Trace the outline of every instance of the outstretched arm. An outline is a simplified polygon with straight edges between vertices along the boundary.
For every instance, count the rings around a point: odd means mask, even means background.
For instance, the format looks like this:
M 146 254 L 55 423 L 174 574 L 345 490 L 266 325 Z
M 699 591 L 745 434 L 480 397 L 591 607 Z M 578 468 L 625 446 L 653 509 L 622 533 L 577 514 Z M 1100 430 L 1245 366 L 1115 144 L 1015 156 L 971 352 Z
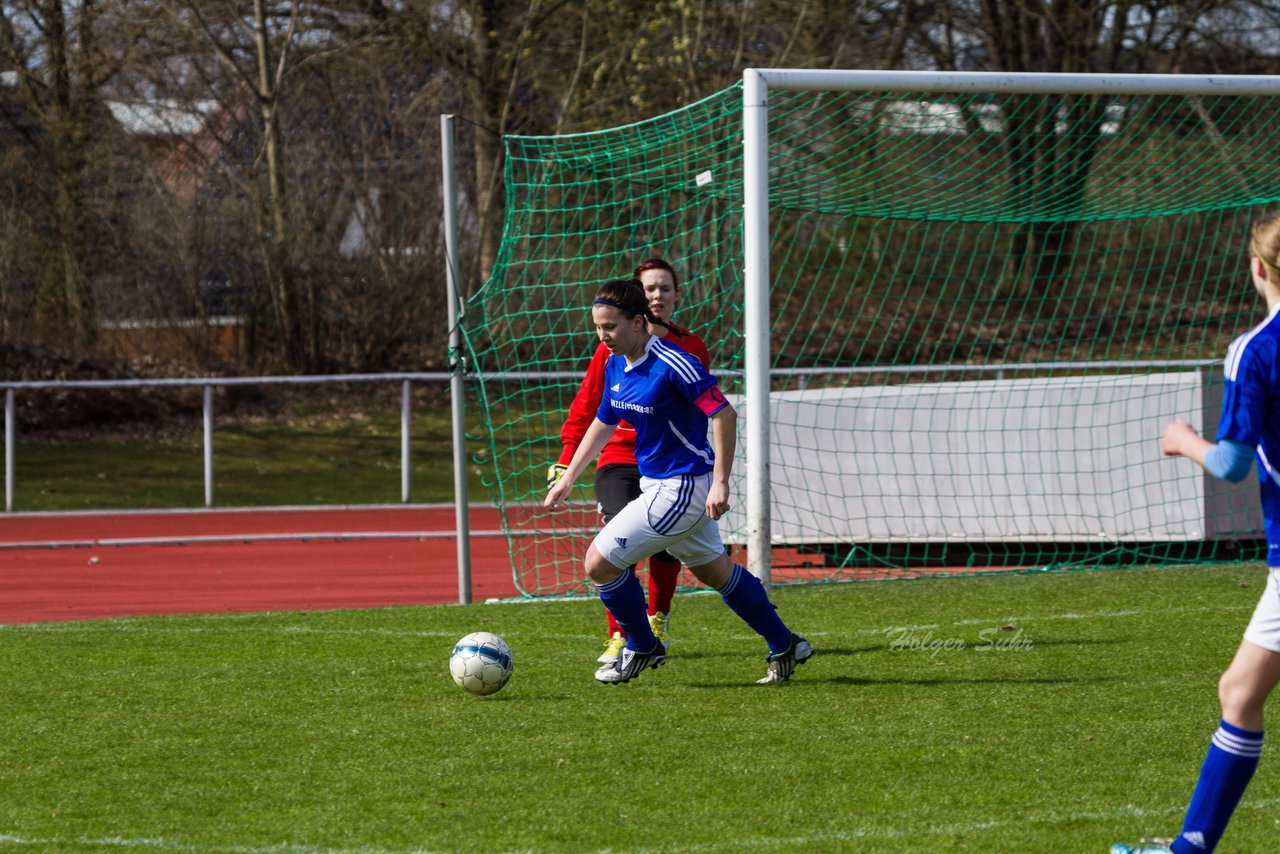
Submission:
M 565 502 L 572 488 L 573 483 L 591 461 L 596 458 L 616 428 L 616 425 L 607 424 L 595 418 L 590 425 L 562 476 L 552 484 L 544 501 L 544 507 L 551 509 L 563 509 L 567 506 Z
M 1174 419 L 1167 424 L 1163 432 L 1161 448 L 1164 455 L 1188 457 L 1214 476 L 1232 482 L 1239 482 L 1247 476 L 1252 465 L 1253 451 L 1248 445 L 1230 440 L 1215 443 L 1203 438 L 1186 420 Z
M 1161 447 L 1163 454 L 1171 456 L 1184 456 L 1205 467 L 1205 455 L 1214 445 L 1199 435 L 1189 423 L 1181 419 L 1173 419 L 1166 426 L 1163 432 Z

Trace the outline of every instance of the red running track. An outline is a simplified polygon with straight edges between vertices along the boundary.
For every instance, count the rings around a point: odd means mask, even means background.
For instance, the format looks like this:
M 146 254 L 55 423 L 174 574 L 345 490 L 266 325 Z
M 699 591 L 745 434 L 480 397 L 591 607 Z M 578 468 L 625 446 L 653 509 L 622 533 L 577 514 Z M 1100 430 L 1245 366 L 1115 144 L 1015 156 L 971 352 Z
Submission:
M 172 613 L 216 613 L 335 609 L 458 602 L 454 506 L 420 506 L 362 508 L 0 515 L 0 625 Z M 517 596 L 505 538 L 491 535 L 500 528 L 496 509 L 474 506 L 469 513 L 473 601 Z M 419 533 L 413 538 L 341 540 L 324 534 Z M 132 540 L 170 540 L 196 537 L 189 544 L 152 543 L 103 544 Z M 314 539 L 297 539 L 302 534 L 322 535 Z
M 56 514 L 0 514 L 0 625 L 178 613 L 218 613 L 340 609 L 458 602 L 455 512 L 452 504 L 374 507 Z M 469 510 L 472 601 L 518 597 L 506 537 L 499 536 L 500 518 L 496 508 L 475 505 Z M 790 581 L 831 576 L 820 555 L 806 555 L 795 549 L 774 549 L 775 577 Z M 559 531 L 594 530 L 594 514 L 584 508 L 580 514 L 556 514 Z M 894 573 L 881 567 L 841 570 L 842 578 L 883 578 Z M 1020 567 L 917 569 L 914 574 L 1014 570 Z M 586 544 L 569 538 L 556 545 L 557 550 Z M 734 550 L 735 559 L 746 561 L 741 549 Z M 370 538 L 375 532 L 394 536 Z

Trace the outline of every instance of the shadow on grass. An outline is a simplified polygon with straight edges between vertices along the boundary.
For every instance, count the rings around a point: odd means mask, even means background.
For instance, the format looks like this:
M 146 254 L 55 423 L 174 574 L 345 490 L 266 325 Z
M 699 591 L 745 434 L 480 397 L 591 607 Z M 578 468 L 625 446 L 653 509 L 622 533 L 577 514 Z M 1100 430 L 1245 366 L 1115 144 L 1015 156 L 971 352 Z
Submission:
M 1124 677 L 1117 676 L 1061 677 L 1011 677 L 1005 676 L 941 678 L 888 678 L 840 676 L 806 680 L 811 682 L 860 686 L 879 685 L 905 685 L 923 687 L 973 684 L 1012 685 L 1086 685 L 1125 681 Z
M 1001 648 L 1002 637 L 993 639 L 965 640 L 965 646 L 951 649 L 940 649 L 936 652 L 930 647 L 919 648 L 895 646 L 888 642 L 871 644 L 855 647 L 829 647 L 821 645 L 820 641 L 814 644 L 817 656 L 824 658 L 839 656 L 850 656 L 880 653 L 942 655 L 964 654 L 974 652 L 989 652 L 1004 653 L 1034 650 L 1043 647 L 1068 647 L 1107 646 L 1131 643 L 1134 639 L 1065 639 L 1045 640 L 1027 639 L 1026 650 Z M 725 658 L 737 658 L 744 654 L 739 650 L 692 650 L 678 649 L 673 647 L 668 656 L 669 660 L 691 660 Z M 986 648 L 989 643 L 995 643 L 994 648 Z
M 1117 676 L 1064 677 L 1010 677 L 1006 676 L 939 678 L 887 678 L 838 675 L 834 676 L 815 676 L 800 670 L 792 681 L 783 684 L 799 686 L 807 685 L 818 686 L 844 685 L 857 687 L 880 686 L 902 686 L 925 687 L 973 685 L 1087 685 L 1125 681 L 1125 677 Z M 761 690 L 761 686 L 754 683 L 728 682 L 714 683 L 700 682 L 681 685 L 688 688 L 721 690 L 736 688 Z

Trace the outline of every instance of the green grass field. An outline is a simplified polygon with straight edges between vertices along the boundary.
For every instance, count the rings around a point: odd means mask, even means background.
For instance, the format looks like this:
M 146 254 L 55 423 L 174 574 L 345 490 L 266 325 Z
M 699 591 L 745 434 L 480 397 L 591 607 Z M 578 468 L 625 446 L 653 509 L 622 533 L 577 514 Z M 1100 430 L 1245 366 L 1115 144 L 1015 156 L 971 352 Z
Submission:
M 572 601 L 239 616 L 187 616 L 0 627 L 0 849 L 20 851 L 345 852 L 629 852 L 846 851 L 1103 852 L 1111 842 L 1174 833 L 1217 720 L 1216 677 L 1233 652 L 1265 579 L 1255 565 L 1061 573 L 779 589 L 774 594 L 785 620 L 812 639 L 819 654 L 786 686 L 761 686 L 763 645 L 713 596 L 687 595 L 675 602 L 670 663 L 624 687 L 597 686 L 590 677 L 603 623 L 598 604 Z M 516 675 L 502 692 L 484 699 L 461 693 L 447 675 L 447 655 L 455 638 L 477 629 L 496 631 L 514 648 Z M 1218 851 L 1273 851 L 1279 829 L 1280 771 L 1266 760 Z

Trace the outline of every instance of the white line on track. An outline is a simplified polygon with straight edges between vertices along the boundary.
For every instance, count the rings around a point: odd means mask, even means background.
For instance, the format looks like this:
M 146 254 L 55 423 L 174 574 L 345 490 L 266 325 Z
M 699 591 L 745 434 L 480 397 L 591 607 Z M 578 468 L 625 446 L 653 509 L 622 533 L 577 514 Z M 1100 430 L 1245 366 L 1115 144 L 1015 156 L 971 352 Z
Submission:
M 315 531 L 253 534 L 203 535 L 189 535 L 71 540 L 21 541 L 0 543 L 0 551 L 71 549 L 149 546 L 244 544 L 279 542 L 348 542 L 355 541 L 456 539 L 456 531 L 393 531 L 333 532 Z M 500 538 L 509 536 L 514 538 L 538 536 L 541 532 L 529 531 L 516 531 L 508 532 L 498 529 L 469 530 L 469 538 Z M 571 528 L 555 532 L 559 536 L 583 536 L 595 533 L 595 529 Z
M 113 620 L 55 623 L 0 625 L 0 631 L 74 634 L 88 631 L 118 634 L 210 634 L 231 636 L 233 632 L 245 632 L 254 634 L 317 635 L 422 638 L 447 638 L 456 641 L 460 631 L 424 631 L 370 628 L 360 629 L 343 629 L 288 625 L 218 626 L 214 625 L 196 626 L 149 625 L 143 620 L 131 620 L 127 622 Z M 602 636 L 594 634 L 572 634 L 537 632 L 538 637 L 580 641 L 599 641 Z M 511 632 L 509 637 L 519 637 L 523 632 Z
M 910 838 L 974 834 L 1006 827 L 1033 825 L 1058 825 L 1086 821 L 1117 822 L 1126 819 L 1153 819 L 1165 823 L 1173 823 L 1184 808 L 1181 804 L 1158 808 L 1124 805 L 1110 811 L 1054 812 L 1015 818 L 931 826 L 862 828 L 823 833 L 799 834 L 782 837 L 747 837 L 702 844 L 679 844 L 678 849 L 683 852 L 708 852 L 779 848 L 808 848 L 843 841 Z M 252 845 L 212 845 L 180 842 L 163 838 L 89 837 L 39 837 L 0 832 L 0 844 L 18 846 L 134 849 L 215 854 L 441 854 L 427 849 L 389 849 L 373 847 L 336 848 L 298 844 Z M 676 850 L 671 846 L 624 850 L 613 848 L 601 850 L 595 854 L 659 854 Z M 1265 800 L 1241 803 L 1236 812 L 1270 810 L 1280 804 L 1280 797 Z M 1138 826 L 1129 835 L 1134 839 L 1148 831 Z
M 223 507 L 79 510 L 35 511 L 19 511 L 5 514 L 7 518 L 73 518 L 78 517 L 101 518 L 144 516 L 160 516 L 251 515 L 305 512 L 314 513 L 363 511 L 415 511 L 430 510 L 453 511 L 457 505 L 453 502 L 386 502 L 367 504 L 300 504 L 286 505 Z M 501 505 L 486 502 L 469 502 L 470 511 L 498 511 Z M 511 502 L 507 507 L 517 509 L 527 508 L 540 509 L 542 502 Z M 592 508 L 595 504 L 579 501 L 569 501 L 570 508 Z

